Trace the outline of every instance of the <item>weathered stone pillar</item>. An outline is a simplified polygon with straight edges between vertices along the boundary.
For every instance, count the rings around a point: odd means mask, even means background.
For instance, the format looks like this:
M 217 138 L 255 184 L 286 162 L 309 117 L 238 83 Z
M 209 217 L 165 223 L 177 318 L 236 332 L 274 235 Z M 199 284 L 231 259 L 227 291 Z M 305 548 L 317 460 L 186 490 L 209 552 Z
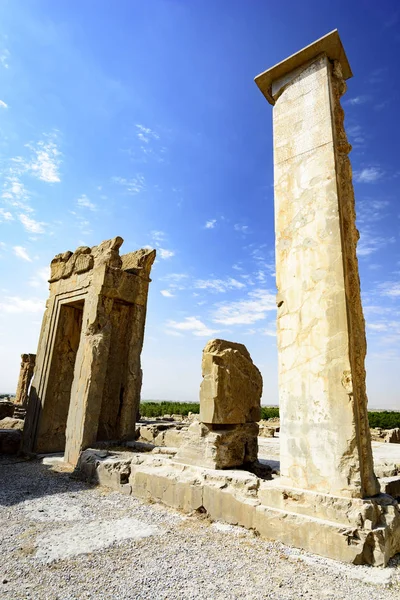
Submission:
M 29 387 L 33 375 L 35 364 L 36 354 L 21 354 L 21 362 L 20 373 L 17 388 L 15 400 L 15 404 L 25 408 L 27 404 Z
M 258 76 L 255 82 L 273 107 L 275 212 L 280 411 L 281 421 L 281 485 L 330 494 L 364 498 L 379 493 L 379 485 L 374 473 L 368 420 L 364 362 L 366 351 L 365 325 L 361 303 L 356 246 L 359 235 L 356 228 L 351 166 L 347 155 L 351 148 L 345 133 L 340 98 L 352 73 L 337 31 L 329 34 Z

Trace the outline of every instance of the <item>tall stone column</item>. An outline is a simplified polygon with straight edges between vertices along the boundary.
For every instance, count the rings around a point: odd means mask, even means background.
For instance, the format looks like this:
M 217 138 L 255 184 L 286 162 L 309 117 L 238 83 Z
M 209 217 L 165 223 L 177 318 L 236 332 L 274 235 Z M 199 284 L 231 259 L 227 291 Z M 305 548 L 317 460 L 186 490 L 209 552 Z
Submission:
M 359 236 L 356 226 L 351 166 L 347 155 L 351 148 L 344 129 L 344 114 L 339 99 L 346 89 L 345 80 L 353 76 L 338 34 L 335 30 L 257 77 L 255 82 L 273 107 L 275 211 L 280 413 L 281 417 L 281 484 L 328 494 L 365 498 L 379 493 L 379 484 L 374 473 L 368 420 L 364 362 L 366 351 L 365 324 L 362 311 L 356 247 Z

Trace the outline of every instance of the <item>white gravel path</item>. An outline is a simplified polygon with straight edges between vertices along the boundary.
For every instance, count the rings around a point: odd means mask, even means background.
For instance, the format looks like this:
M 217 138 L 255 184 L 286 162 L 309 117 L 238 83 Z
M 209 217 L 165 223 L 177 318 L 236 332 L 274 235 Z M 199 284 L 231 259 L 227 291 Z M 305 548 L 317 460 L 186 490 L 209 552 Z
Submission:
M 210 524 L 204 517 L 183 515 L 158 504 L 146 504 L 133 498 L 100 488 L 92 488 L 71 478 L 68 473 L 55 471 L 39 462 L 21 462 L 8 457 L 0 459 L 0 598 L 9 600 L 30 599 L 68 600 L 95 599 L 101 600 L 152 599 L 255 599 L 266 598 L 282 600 L 304 598 L 309 599 L 400 600 L 400 556 L 386 570 L 344 565 L 275 543 L 268 542 L 243 529 L 219 523 Z

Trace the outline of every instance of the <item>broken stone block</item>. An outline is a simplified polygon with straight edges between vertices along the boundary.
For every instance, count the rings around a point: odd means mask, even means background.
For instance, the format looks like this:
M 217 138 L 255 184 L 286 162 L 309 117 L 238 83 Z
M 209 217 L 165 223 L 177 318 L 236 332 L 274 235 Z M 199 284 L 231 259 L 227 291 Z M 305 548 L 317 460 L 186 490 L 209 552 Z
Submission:
M 384 442 L 389 443 L 395 443 L 400 444 L 400 428 L 395 428 L 386 432 L 386 434 L 384 438 Z
M 7 417 L 5 418 L 0 420 L 0 429 L 13 429 L 22 431 L 23 429 L 24 424 L 24 420 L 11 417 Z
M 227 469 L 252 463 L 257 460 L 259 426 L 255 421 L 260 418 L 260 401 L 262 389 L 262 377 L 244 345 L 217 339 L 208 342 L 203 351 L 202 367 L 203 379 L 200 390 L 200 421 L 194 421 L 189 428 L 175 458 L 177 462 L 216 469 Z
M 252 463 L 257 460 L 258 448 L 257 438 L 258 434 L 258 423 L 247 423 L 234 426 L 228 426 L 223 428 L 219 426 L 208 425 L 199 422 L 195 422 L 190 425 L 185 442 L 178 451 L 175 458 L 176 462 L 215 469 L 228 469 Z
M 260 400 L 262 392 L 262 377 L 260 372 L 253 362 L 248 351 L 244 345 L 219 339 L 215 339 L 208 342 L 203 351 L 202 366 L 203 379 L 200 390 L 200 421 L 204 423 L 225 425 L 257 422 L 260 418 Z

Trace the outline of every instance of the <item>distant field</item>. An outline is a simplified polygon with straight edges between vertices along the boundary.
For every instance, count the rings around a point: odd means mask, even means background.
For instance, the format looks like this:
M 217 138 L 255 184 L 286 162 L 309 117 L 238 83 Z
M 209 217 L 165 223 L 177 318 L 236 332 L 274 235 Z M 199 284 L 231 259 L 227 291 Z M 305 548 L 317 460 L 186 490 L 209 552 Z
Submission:
M 145 400 L 140 405 L 140 415 L 146 417 L 155 417 L 162 416 L 166 414 L 173 414 L 186 415 L 190 412 L 195 413 L 199 413 L 200 407 L 198 403 L 188 403 L 168 401 Z M 400 412 L 394 411 L 372 411 L 368 412 L 369 421 L 370 427 L 378 427 L 384 429 L 390 429 L 400 427 Z M 261 409 L 261 418 L 266 419 L 279 417 L 279 408 L 262 406 Z

